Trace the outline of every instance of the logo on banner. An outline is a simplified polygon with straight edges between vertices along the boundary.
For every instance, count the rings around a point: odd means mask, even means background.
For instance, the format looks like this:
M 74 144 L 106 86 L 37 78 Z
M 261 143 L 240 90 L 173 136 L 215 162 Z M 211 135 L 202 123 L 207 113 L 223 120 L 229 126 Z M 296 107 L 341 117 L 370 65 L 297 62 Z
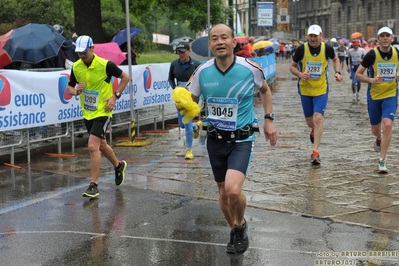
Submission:
M 144 88 L 146 92 L 150 92 L 149 91 L 151 87 L 152 81 L 152 76 L 151 71 L 149 67 L 146 67 L 143 73 Z
M 4 107 L 10 104 L 11 100 L 11 91 L 10 84 L 7 78 L 4 76 L 0 74 L 0 110 L 5 110 L 5 108 Z
M 68 94 L 67 90 L 67 86 L 69 79 L 69 74 L 62 73 L 60 77 L 59 78 L 58 85 L 58 89 L 60 101 L 64 104 L 68 104 L 70 99 L 74 96 Z

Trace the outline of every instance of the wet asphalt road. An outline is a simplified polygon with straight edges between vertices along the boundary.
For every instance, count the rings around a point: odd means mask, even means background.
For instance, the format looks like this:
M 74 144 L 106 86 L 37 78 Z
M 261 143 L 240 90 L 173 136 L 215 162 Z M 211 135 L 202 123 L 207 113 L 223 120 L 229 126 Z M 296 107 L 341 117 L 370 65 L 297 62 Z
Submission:
M 35 156 L 29 165 L 20 162 L 21 170 L 0 166 L 0 265 L 278 265 L 399 265 L 399 228 L 398 149 L 397 133 L 395 129 L 387 160 L 389 175 L 377 174 L 377 155 L 373 150 L 373 139 L 369 128 L 364 83 L 360 103 L 352 103 L 349 77 L 345 72 L 342 84 L 331 80 L 331 93 L 325 116 L 325 129 L 320 151 L 322 164 L 319 168 L 310 165 L 311 145 L 309 141 L 309 130 L 305 124 L 294 80 L 288 70 L 289 62 L 279 59 L 277 66 L 277 80 L 274 90 L 274 111 L 277 117 L 275 124 L 279 134 L 278 146 L 272 149 L 265 141 L 263 135 L 258 137 L 249 174 L 244 188 L 248 203 L 246 216 L 249 226 L 250 249 L 243 254 L 228 256 L 224 250 L 229 237 L 229 230 L 217 203 L 217 193 L 205 148 L 195 141 L 194 148 L 195 160 L 184 161 L 184 134 L 175 128 L 164 134 L 144 134 L 153 144 L 143 147 L 114 147 L 117 156 L 128 161 L 126 182 L 118 188 L 114 184 L 112 166 L 103 158 L 99 200 L 90 200 L 80 196 L 90 181 L 89 154 L 85 147 L 76 148 L 74 158 L 59 158 L 44 156 Z M 262 107 L 257 105 L 258 117 L 262 117 Z

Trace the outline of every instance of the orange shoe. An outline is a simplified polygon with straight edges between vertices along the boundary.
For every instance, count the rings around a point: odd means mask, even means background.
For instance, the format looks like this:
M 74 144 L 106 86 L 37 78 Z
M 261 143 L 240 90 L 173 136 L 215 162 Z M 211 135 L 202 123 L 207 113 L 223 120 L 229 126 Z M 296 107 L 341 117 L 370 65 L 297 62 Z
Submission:
M 320 156 L 319 155 L 319 151 L 317 150 L 313 150 L 313 152 L 311 156 L 311 162 L 313 165 L 317 165 L 321 164 Z

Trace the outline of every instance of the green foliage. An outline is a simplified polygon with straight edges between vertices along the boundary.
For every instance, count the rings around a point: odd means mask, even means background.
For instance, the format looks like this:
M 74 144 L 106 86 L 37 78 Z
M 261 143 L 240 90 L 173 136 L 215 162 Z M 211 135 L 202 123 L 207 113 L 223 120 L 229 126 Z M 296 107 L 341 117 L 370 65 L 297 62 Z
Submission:
M 164 51 L 151 51 L 153 52 L 142 53 L 138 59 L 137 57 L 137 63 L 140 64 L 144 64 L 163 63 L 169 63 L 178 58 L 179 57 L 175 54 L 170 52 Z
M 133 0 L 129 2 L 130 6 L 130 14 L 134 17 L 138 18 L 143 16 L 143 14 L 145 14 L 153 10 L 154 5 L 158 5 L 157 2 L 157 0 L 151 0 L 141 1 Z M 125 1 L 123 0 L 122 0 L 123 2 Z
M 101 2 L 102 18 L 102 26 L 106 35 L 105 38 L 108 42 L 111 41 L 112 37 L 120 30 L 126 28 L 126 18 L 124 10 L 119 0 L 104 0 Z
M 29 23 L 50 24 L 48 25 L 60 24 L 64 27 L 64 31 L 66 36 L 73 33 L 74 29 L 72 0 L 57 1 L 51 0 L 42 0 L 38 1 L 26 0 L 0 0 L 0 22 L 4 25 L 8 24 L 13 26 L 13 28 L 19 27 Z M 4 34 L 3 28 L 0 28 L 0 34 Z
M 171 10 L 170 19 L 181 22 L 189 22 L 189 29 L 196 32 L 200 32 L 205 30 L 208 26 L 207 1 L 203 0 L 183 0 L 179 1 L 171 0 L 164 0 L 167 7 Z M 212 25 L 220 23 L 227 23 L 229 18 L 232 14 L 231 10 L 226 6 L 225 6 L 221 0 L 210 0 L 210 10 L 211 14 L 210 21 Z
M 200 32 L 207 28 L 207 0 L 150 0 L 142 1 L 130 0 L 130 26 L 138 27 L 143 30 L 136 38 L 136 50 L 139 52 L 156 50 L 157 45 L 152 43 L 152 34 L 153 32 L 169 35 L 171 41 L 175 38 L 185 36 L 195 37 L 196 33 Z M 0 35 L 5 33 L 14 28 L 22 26 L 28 23 L 43 23 L 52 25 L 59 24 L 64 27 L 64 36 L 71 37 L 75 31 L 74 0 L 0 0 Z M 105 34 L 104 39 L 109 42 L 115 34 L 121 29 L 126 28 L 125 11 L 125 0 L 101 0 L 101 8 L 102 28 Z M 211 0 L 211 24 L 222 23 L 227 23 L 229 17 L 232 14 L 230 9 L 224 5 L 221 0 Z M 86 12 L 88 20 L 90 18 L 90 14 Z

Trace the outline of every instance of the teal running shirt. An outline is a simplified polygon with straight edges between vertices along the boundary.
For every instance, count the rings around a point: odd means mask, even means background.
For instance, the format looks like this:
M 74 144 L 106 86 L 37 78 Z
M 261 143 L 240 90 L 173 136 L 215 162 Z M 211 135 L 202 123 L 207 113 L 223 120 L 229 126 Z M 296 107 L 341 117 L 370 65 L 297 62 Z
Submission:
M 206 120 L 209 124 L 221 130 L 232 131 L 242 128 L 249 124 L 253 123 L 255 117 L 254 108 L 254 97 L 255 89 L 262 87 L 263 82 L 265 79 L 262 69 L 258 64 L 244 58 L 235 56 L 235 59 L 230 68 L 223 72 L 217 67 L 215 58 L 210 60 L 198 67 L 186 85 L 193 95 L 198 97 L 202 94 L 207 105 Z

